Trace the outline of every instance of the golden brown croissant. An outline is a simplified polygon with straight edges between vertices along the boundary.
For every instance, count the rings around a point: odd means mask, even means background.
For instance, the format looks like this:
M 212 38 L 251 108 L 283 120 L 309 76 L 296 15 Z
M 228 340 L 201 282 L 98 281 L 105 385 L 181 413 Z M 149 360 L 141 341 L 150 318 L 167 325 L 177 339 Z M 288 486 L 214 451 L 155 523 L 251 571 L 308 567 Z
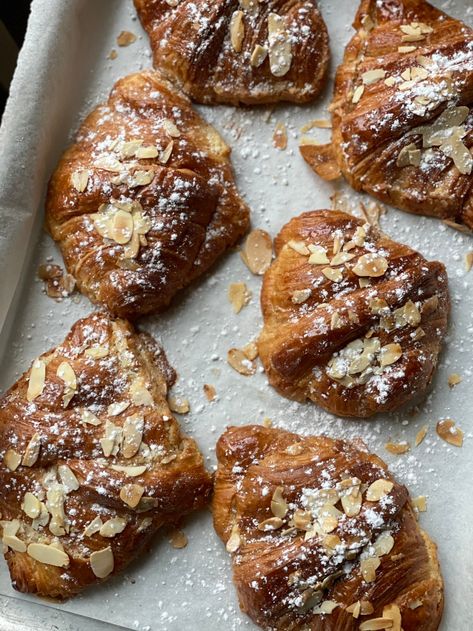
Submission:
M 392 410 L 424 392 L 431 380 L 446 331 L 449 301 L 446 270 L 440 262 L 427 262 L 417 251 L 390 239 L 377 229 L 346 213 L 325 210 L 306 212 L 285 225 L 275 240 L 276 259 L 264 277 L 261 298 L 264 326 L 258 342 L 259 353 L 270 382 L 283 395 L 301 400 L 311 399 L 329 411 L 342 416 L 367 417 L 379 412 Z
M 150 38 L 155 66 L 194 100 L 203 103 L 255 104 L 281 101 L 306 102 L 315 98 L 323 87 L 329 60 L 328 36 L 326 26 L 314 0 L 233 0 L 134 0 L 141 21 Z
M 473 103 L 473 30 L 422 0 L 363 0 L 354 23 L 357 32 L 346 48 L 344 59 L 337 72 L 332 107 L 333 128 L 332 145 L 306 145 L 301 147 L 302 155 L 320 175 L 332 178 L 341 172 L 352 186 L 406 211 L 434 216 L 473 228 L 473 120 L 471 110 Z
M 139 554 L 161 525 L 175 521 L 181 516 L 207 504 L 212 483 L 195 442 L 183 435 L 166 402 L 166 391 L 176 377 L 162 350 L 148 334 L 135 332 L 126 321 L 111 319 L 103 313 L 96 313 L 77 322 L 62 344 L 34 361 L 32 366 L 0 400 L 0 509 L 4 548 L 14 588 L 55 598 L 66 598 L 86 587 L 120 571 Z
M 249 222 L 248 209 L 236 191 L 229 156 L 230 151 L 214 128 L 204 122 L 192 108 L 187 98 L 174 90 L 170 84 L 153 72 L 144 72 L 123 78 L 115 85 L 107 103 L 96 108 L 83 123 L 75 143 L 64 154 L 50 182 L 47 199 L 47 220 L 52 237 L 59 242 L 68 271 L 76 278 L 79 288 L 94 302 L 105 305 L 113 314 L 130 317 L 159 310 L 167 306 L 176 292 L 204 272 L 246 231 Z
M 354 443 L 323 437 L 302 437 L 285 431 L 257 426 L 229 427 L 217 444 L 218 470 L 216 475 L 213 508 L 215 529 L 232 554 L 234 581 L 242 610 L 264 629 L 318 631 L 367 631 L 385 629 L 398 631 L 434 631 L 439 627 L 443 606 L 443 586 L 435 545 L 418 526 L 407 489 L 395 481 L 382 460 L 369 452 L 360 440 Z

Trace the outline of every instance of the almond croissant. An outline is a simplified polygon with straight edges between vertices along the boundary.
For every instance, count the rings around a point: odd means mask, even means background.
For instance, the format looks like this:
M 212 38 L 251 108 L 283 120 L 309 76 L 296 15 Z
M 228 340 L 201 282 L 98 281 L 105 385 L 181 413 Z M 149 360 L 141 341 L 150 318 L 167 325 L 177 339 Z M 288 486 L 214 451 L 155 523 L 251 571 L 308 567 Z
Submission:
M 150 38 L 155 66 L 195 101 L 203 103 L 255 104 L 281 101 L 306 102 L 315 98 L 322 89 L 327 71 L 329 56 L 328 36 L 326 26 L 314 0 L 211 0 L 134 0 L 141 21 Z
M 270 382 L 283 395 L 300 400 L 310 399 L 329 411 L 342 416 L 368 417 L 376 413 L 393 410 L 423 393 L 432 379 L 447 326 L 449 299 L 446 270 L 440 262 L 427 262 L 417 251 L 390 239 L 377 229 L 346 213 L 325 210 L 304 213 L 284 226 L 275 241 L 276 259 L 264 277 L 261 298 L 264 326 L 258 342 L 259 353 Z
M 56 598 L 66 598 L 122 569 L 136 557 L 160 527 L 208 503 L 212 480 L 204 467 L 202 457 L 194 441 L 183 435 L 166 402 L 166 391 L 176 377 L 161 348 L 146 333 L 136 333 L 128 323 L 98 312 L 77 322 L 62 344 L 35 360 L 32 366 L 0 400 L 0 510 L 4 549 L 14 587 L 20 591 Z
M 302 155 L 321 176 L 331 179 L 342 173 L 351 185 L 401 209 L 418 214 L 431 215 L 473 229 L 473 63 L 473 30 L 422 0 L 363 0 L 354 23 L 357 32 L 346 48 L 344 59 L 337 72 L 333 100 L 331 107 L 333 128 L 332 144 L 319 146 L 308 144 L 301 147 Z
M 178 291 L 207 270 L 247 229 L 249 222 L 248 209 L 236 190 L 229 158 L 230 151 L 214 128 L 204 122 L 193 109 L 188 99 L 153 72 L 143 72 L 122 79 L 116 83 L 107 102 L 94 110 L 83 123 L 75 143 L 66 151 L 50 181 L 47 198 L 47 222 L 53 238 L 59 242 L 68 271 L 76 278 L 80 290 L 96 303 L 103 304 L 114 314 L 131 317 L 163 309 Z
M 392 477 L 383 461 L 369 452 L 361 441 L 351 443 L 326 437 L 302 437 L 285 431 L 258 426 L 230 427 L 220 439 L 217 446 L 218 465 L 213 503 L 214 527 L 232 555 L 234 580 L 242 610 L 264 629 L 287 631 L 362 631 L 388 629 L 394 631 L 437 631 L 443 608 L 443 586 L 435 545 L 419 527 L 407 490 Z

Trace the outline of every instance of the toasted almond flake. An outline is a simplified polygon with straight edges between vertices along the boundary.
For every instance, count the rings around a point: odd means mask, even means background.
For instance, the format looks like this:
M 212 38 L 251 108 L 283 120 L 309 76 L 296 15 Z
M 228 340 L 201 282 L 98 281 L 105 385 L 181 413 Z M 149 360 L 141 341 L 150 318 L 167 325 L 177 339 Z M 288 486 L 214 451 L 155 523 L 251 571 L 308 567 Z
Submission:
M 378 618 L 374 618 L 361 623 L 359 627 L 359 631 L 378 631 L 388 629 L 392 629 L 393 623 L 392 619 L 388 618 L 380 617 Z
M 187 546 L 188 542 L 187 537 L 183 531 L 178 529 L 173 529 L 169 536 L 169 540 L 173 548 L 177 549 L 181 549 Z
M 345 263 L 348 262 L 354 258 L 355 258 L 355 255 L 351 253 L 344 251 L 338 253 L 334 256 L 330 262 L 331 267 L 332 266 L 337 266 Z
M 232 46 L 235 52 L 240 52 L 242 47 L 242 43 L 244 38 L 245 32 L 243 17 L 244 16 L 243 11 L 239 10 L 233 12 L 230 22 L 230 37 Z
M 420 600 L 418 599 L 409 603 L 408 606 L 411 610 L 414 610 L 422 606 L 423 604 L 424 603 Z
M 415 445 L 416 447 L 421 444 L 427 434 L 428 430 L 428 426 L 424 425 L 418 432 L 416 435 L 415 440 Z
M 22 459 L 22 466 L 32 467 L 38 459 L 40 451 L 41 443 L 41 439 L 39 434 L 35 433 L 30 440 L 27 445 Z
M 6 467 L 12 472 L 16 470 L 21 463 L 22 457 L 19 453 L 12 449 L 8 449 L 4 456 L 3 461 Z
M 137 139 L 125 142 L 120 144 L 118 150 L 122 158 L 129 158 L 135 156 L 137 152 L 143 143 L 143 139 Z
M 384 80 L 385 85 L 386 85 L 389 87 L 391 87 L 395 85 L 396 81 L 397 80 L 393 77 L 389 77 Z
M 71 182 L 74 187 L 78 192 L 82 192 L 86 190 L 88 183 L 89 178 L 89 174 L 87 170 L 77 170 L 72 173 L 71 178 Z
M 294 443 L 293 445 L 289 445 L 285 450 L 284 453 L 286 453 L 290 455 L 299 455 L 303 453 L 304 451 L 304 446 L 299 443 Z
M 242 375 L 247 376 L 253 375 L 256 371 L 256 367 L 253 361 L 249 360 L 242 350 L 237 348 L 233 348 L 228 351 L 227 356 L 227 361 L 232 368 Z
M 122 487 L 120 491 L 120 497 L 124 503 L 131 507 L 131 508 L 135 508 L 139 503 L 144 493 L 144 489 L 141 485 L 135 484 L 127 484 Z
M 131 416 L 126 418 L 123 427 L 122 437 L 121 452 L 125 458 L 132 458 L 138 451 L 142 441 L 144 425 L 144 418 L 139 414 L 134 414 Z
M 159 152 L 156 146 L 151 145 L 143 147 L 141 146 L 137 148 L 134 154 L 136 158 L 141 159 L 149 159 L 158 157 Z
M 374 582 L 376 577 L 376 571 L 380 565 L 381 561 L 378 557 L 371 557 L 361 560 L 360 564 L 360 568 L 363 579 L 366 583 Z
M 118 46 L 122 47 L 126 47 L 130 45 L 136 41 L 136 35 L 129 31 L 122 31 L 117 37 L 117 42 Z
M 436 426 L 436 431 L 440 438 L 452 445 L 458 447 L 462 447 L 464 434 L 462 430 L 458 427 L 456 427 L 455 422 L 451 419 L 445 419 L 438 422 Z
M 386 443 L 385 449 L 392 454 L 397 455 L 401 455 L 407 453 L 410 449 L 410 444 L 405 441 L 397 443 L 391 442 Z
M 241 349 L 246 358 L 252 361 L 258 356 L 258 348 L 256 342 L 253 341 L 248 343 Z
M 118 57 L 118 53 L 117 53 L 116 49 L 111 49 L 111 50 L 107 56 L 107 59 L 114 60 Z
M 80 487 L 79 481 L 74 473 L 68 465 L 58 465 L 58 472 L 61 482 L 65 488 L 66 493 L 78 490 Z
M 392 482 L 388 480 L 380 478 L 374 482 L 370 485 L 366 492 L 366 499 L 371 502 L 375 502 L 380 500 L 381 498 L 390 493 L 394 486 Z
M 426 512 L 427 508 L 427 500 L 425 496 L 419 496 L 415 498 L 412 498 L 412 504 L 417 511 L 420 512 Z
M 129 389 L 129 393 L 131 400 L 134 405 L 141 406 L 151 407 L 154 403 L 152 395 L 148 389 L 144 380 L 142 377 L 136 377 L 132 382 Z
M 272 258 L 272 241 L 270 236 L 266 231 L 259 229 L 254 229 L 248 236 L 245 241 L 244 245 L 240 254 L 243 261 L 250 271 L 256 275 L 262 275 L 269 268 Z
M 338 602 L 330 600 L 324 600 L 321 604 L 317 606 L 312 609 L 312 613 L 317 615 L 324 614 L 330 615 L 336 608 L 340 606 Z
M 310 252 L 306 244 L 302 241 L 289 240 L 287 244 L 291 249 L 297 252 L 297 253 L 305 256 L 310 254 Z
M 363 94 L 365 89 L 364 85 L 360 85 L 355 88 L 352 98 L 352 103 L 355 104 L 359 103 Z
M 338 268 L 333 268 L 327 267 L 323 269 L 322 268 L 322 272 L 327 279 L 333 282 L 338 283 L 336 282 L 341 282 L 343 278 L 343 273 L 342 269 Z
M 28 386 L 26 396 L 27 400 L 31 402 L 37 397 L 41 395 L 43 391 L 45 383 L 46 366 L 45 362 L 40 359 L 36 359 L 33 363 L 31 368 L 28 382 Z
M 99 169 L 110 172 L 115 173 L 120 173 L 123 167 L 120 161 L 115 157 L 109 154 L 104 154 L 97 157 L 94 161 L 94 166 Z
M 265 532 L 276 530 L 280 528 L 283 524 L 283 520 L 278 517 L 272 517 L 263 521 L 258 524 L 258 530 Z
M 167 164 L 172 154 L 173 149 L 174 145 L 174 141 L 170 140 L 164 149 L 160 152 L 159 157 L 159 162 L 162 164 Z
M 26 515 L 32 519 L 36 518 L 40 515 L 41 511 L 41 502 L 34 494 L 30 492 L 26 492 L 23 499 L 22 508 Z
M 177 126 L 176 125 L 172 120 L 168 119 L 163 119 L 162 124 L 164 128 L 169 135 L 174 138 L 180 137 L 181 133 Z
M 129 185 L 132 188 L 140 186 L 145 186 L 151 183 L 154 177 L 154 170 L 136 170 L 130 178 Z M 117 240 L 114 235 L 114 240 Z M 130 239 L 124 242 L 127 243 Z M 122 237 L 124 240 L 125 236 Z M 119 241 L 116 242 L 120 243 Z M 128 230 L 128 228 L 125 229 Z M 125 233 L 128 234 L 128 232 Z
M 473 251 L 471 251 L 466 254 L 465 255 L 465 266 L 466 272 L 472 271 L 471 270 L 473 266 Z
M 98 551 L 93 552 L 90 556 L 90 563 L 92 571 L 97 578 L 105 578 L 113 572 L 114 566 L 114 557 L 112 549 L 109 545 L 108 547 Z
M 81 412 L 81 416 L 80 421 L 83 424 L 91 424 L 89 425 L 97 426 L 101 424 L 101 422 L 99 418 L 94 414 L 88 410 L 84 408 Z
M 330 120 L 326 119 L 313 119 L 301 127 L 301 133 L 305 133 L 309 131 L 314 128 L 324 129 L 328 129 L 332 128 L 332 124 Z
M 113 403 L 108 406 L 107 411 L 108 416 L 117 416 L 121 414 L 123 412 L 130 406 L 130 402 L 125 400 L 123 401 Z
M 277 77 L 281 77 L 287 74 L 291 66 L 292 60 L 291 44 L 289 35 L 286 30 L 284 18 L 276 13 L 269 13 L 267 20 L 268 28 L 269 57 L 271 73 Z
M 244 282 L 239 282 L 235 283 L 230 283 L 228 290 L 228 296 L 229 300 L 232 305 L 234 313 L 238 314 L 242 309 L 242 308 L 248 304 L 251 298 L 251 293 Z
M 133 233 L 133 219 L 130 213 L 119 209 L 112 217 L 110 227 L 110 236 L 117 244 L 123 245 L 129 242 Z
M 57 377 L 61 379 L 64 383 L 63 402 L 63 406 L 66 408 L 69 403 L 74 396 L 76 392 L 77 388 L 77 379 L 73 369 L 71 365 L 68 362 L 64 361 L 59 364 L 56 373 Z
M 22 553 L 26 552 L 27 548 L 26 543 L 16 536 L 14 535 L 4 535 L 2 541 L 5 546 L 7 546 L 13 550 Z
M 377 556 L 380 557 L 389 554 L 392 550 L 394 546 L 394 538 L 388 533 L 385 532 L 380 534 L 376 540 L 373 545 Z
M 83 535 L 86 537 L 90 537 L 99 532 L 103 524 L 102 519 L 98 516 L 97 516 L 88 524 L 84 530 Z
M 361 256 L 352 270 L 357 276 L 364 277 L 379 277 L 383 276 L 388 268 L 388 262 L 385 257 L 374 253 L 370 253 Z
M 147 469 L 146 465 L 129 466 L 119 465 L 111 465 L 110 468 L 115 471 L 125 474 L 130 477 L 137 477 L 142 475 Z
M 377 82 L 382 79 L 386 78 L 386 71 L 382 69 L 375 69 L 364 72 L 362 75 L 362 80 L 364 85 L 370 85 Z
M 307 288 L 307 289 L 296 290 L 291 293 L 291 301 L 293 304 L 297 304 L 297 305 L 305 303 L 310 297 L 312 293 L 311 289 Z
M 236 552 L 240 546 L 241 542 L 238 525 L 234 524 L 232 528 L 230 536 L 226 544 L 226 548 L 229 553 Z
M 89 348 L 84 351 L 85 355 L 94 359 L 100 359 L 105 357 L 109 355 L 109 347 L 101 345 L 97 345 Z
M 398 605 L 394 603 L 388 605 L 383 608 L 383 618 L 387 618 L 392 620 L 393 622 L 392 626 L 390 627 L 391 631 L 401 631 L 401 625 L 402 621 L 401 616 L 400 609 Z
M 285 124 L 281 122 L 277 122 L 273 135 L 273 146 L 280 150 L 285 150 L 287 147 L 287 141 L 288 141 L 286 128 Z
M 365 14 L 367 15 L 364 15 L 361 21 L 361 23 L 365 31 L 369 32 L 374 29 L 375 24 L 370 16 L 371 15 Z
M 105 457 L 108 457 L 112 455 L 116 455 L 118 453 L 121 440 L 122 428 L 107 420 L 105 424 L 104 432 L 104 436 L 99 441 L 103 451 Z
M 329 260 L 327 254 L 327 250 L 323 246 L 310 244 L 309 243 L 308 247 L 310 254 L 308 261 L 309 264 L 329 264 Z
M 405 54 L 413 52 L 417 49 L 417 47 L 413 45 L 409 45 L 411 46 L 399 46 L 398 48 L 398 52 L 402 54 Z
M 357 601 L 345 609 L 347 612 L 352 614 L 353 618 L 358 619 L 360 615 L 361 611 L 361 601 Z
M 49 545 L 40 543 L 32 543 L 28 545 L 27 554 L 34 559 L 44 564 L 60 567 L 68 567 L 70 560 L 68 555 L 64 551 L 59 549 L 53 545 Z
M 310 512 L 299 509 L 297 509 L 294 513 L 292 520 L 293 525 L 298 529 L 302 530 L 306 530 L 310 525 L 312 520 L 312 516 Z
M 250 62 L 251 66 L 256 67 L 261 66 L 264 62 L 268 54 L 268 49 L 258 44 L 254 48 L 251 55 Z
M 459 374 L 455 373 L 452 373 L 448 378 L 448 385 L 452 388 L 462 382 L 462 378 Z
M 337 528 L 339 519 L 344 514 L 337 509 L 331 504 L 326 504 L 319 510 L 318 517 L 318 521 L 323 532 L 326 533 L 330 533 Z
M 125 528 L 127 523 L 126 519 L 118 517 L 111 518 L 101 525 L 99 532 L 102 537 L 112 538 L 121 533 Z
M 168 403 L 171 410 L 172 411 L 179 414 L 187 414 L 190 410 L 190 404 L 188 399 L 179 397 L 168 397 Z
M 210 384 L 204 384 L 203 388 L 204 392 L 205 395 L 208 401 L 211 402 L 215 400 L 216 396 L 216 390 L 214 386 Z
M 279 518 L 283 518 L 287 515 L 288 506 L 283 496 L 283 487 L 278 486 L 275 490 L 272 497 L 271 504 L 271 510 L 274 516 Z

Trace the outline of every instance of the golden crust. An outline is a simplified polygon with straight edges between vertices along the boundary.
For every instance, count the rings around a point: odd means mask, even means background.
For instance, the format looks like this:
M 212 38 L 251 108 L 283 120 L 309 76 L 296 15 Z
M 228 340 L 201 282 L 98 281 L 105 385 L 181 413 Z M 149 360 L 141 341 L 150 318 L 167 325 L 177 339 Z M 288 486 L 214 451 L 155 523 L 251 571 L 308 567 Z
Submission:
M 263 3 L 252 0 L 241 1 L 233 0 L 181 0 L 173 5 L 165 0 L 134 0 L 141 21 L 149 36 L 154 58 L 154 65 L 194 100 L 201 103 L 260 104 L 280 101 L 305 102 L 312 100 L 319 94 L 325 82 L 329 58 L 328 32 L 315 0 L 273 0 Z M 279 58 L 273 67 L 272 49 L 268 42 L 268 16 L 274 15 L 282 17 L 282 32 L 279 37 L 280 47 L 287 47 L 286 52 L 274 51 Z M 232 30 L 239 28 L 240 33 L 232 43 Z M 256 62 L 258 51 L 264 61 Z M 237 27 L 236 18 L 241 19 L 241 26 Z M 289 52 L 290 67 L 285 58 Z
M 335 211 L 312 211 L 295 218 L 285 225 L 275 240 L 276 259 L 265 275 L 261 295 L 264 326 L 258 342 L 259 354 L 271 384 L 283 395 L 300 400 L 311 399 L 329 411 L 342 416 L 366 417 L 398 408 L 424 392 L 432 379 L 447 326 L 449 299 L 446 270 L 440 262 L 429 262 L 411 248 L 391 240 L 377 229 L 346 213 Z M 360 266 L 370 260 L 383 266 L 378 276 L 362 276 Z M 313 246 L 325 262 L 309 262 Z M 302 246 L 307 249 L 304 255 L 295 250 Z
M 167 404 L 165 393 L 176 377 L 161 348 L 147 334 L 135 332 L 126 321 L 111 319 L 103 313 L 96 313 L 77 322 L 62 344 L 38 359 L 44 364 L 45 380 L 31 399 L 32 370 L 27 371 L 0 400 L 0 441 L 2 445 L 0 471 L 0 507 L 4 544 L 8 543 L 10 528 L 17 523 L 16 539 L 5 553 L 14 587 L 20 591 L 56 598 L 67 598 L 101 579 L 92 569 L 91 554 L 111 546 L 114 569 L 106 575 L 118 573 L 139 554 L 161 525 L 174 522 L 187 513 L 204 506 L 209 499 L 211 480 L 195 442 L 183 435 Z M 37 543 L 60 546 L 68 567 L 51 566 L 28 554 Z M 83 530 L 98 516 L 104 526 L 108 520 L 118 518 L 124 529 L 112 538 L 98 532 L 88 535 Z M 138 504 L 122 498 L 127 484 L 142 496 Z M 36 436 L 39 452 L 25 460 L 30 440 Z M 16 469 L 11 464 L 12 450 L 24 458 Z M 26 509 L 26 493 L 33 494 L 33 509 Z M 43 501 L 40 515 L 35 517 L 34 506 Z M 145 468 L 117 470 L 116 466 Z M 73 389 L 70 370 L 77 381 Z M 67 387 L 72 398 L 66 402 Z
M 471 107 L 473 103 L 473 30 L 422 0 L 363 0 L 354 23 L 357 32 L 346 48 L 344 59 L 337 72 L 331 111 L 333 124 L 332 145 L 319 147 L 308 145 L 301 147 L 301 153 L 314 170 L 324 177 L 319 162 L 326 162 L 330 152 L 334 173 L 338 168 L 354 189 L 364 191 L 387 203 L 413 213 L 434 216 L 473 228 L 473 158 L 470 154 L 473 144 Z M 436 138 L 428 138 L 424 132 L 438 122 L 444 131 Z M 457 119 L 443 126 L 441 115 L 452 110 L 457 112 Z M 378 78 L 368 73 L 379 70 Z
M 148 71 L 129 76 L 116 83 L 107 102 L 94 110 L 80 128 L 76 141 L 64 154 L 49 184 L 46 206 L 48 226 L 52 236 L 60 245 L 68 271 L 75 277 L 80 290 L 96 303 L 104 305 L 113 313 L 125 317 L 133 317 L 164 309 L 177 292 L 207 270 L 249 227 L 249 211 L 236 190 L 229 158 L 230 150 L 215 130 L 198 116 L 187 99 L 154 72 Z M 110 233 L 111 222 L 127 220 L 126 213 L 133 215 L 132 232 L 127 223 L 122 233 Z
M 238 533 L 238 546 L 231 542 L 234 579 L 241 607 L 261 628 L 277 630 L 358 631 L 361 622 L 383 616 L 383 608 L 393 605 L 399 609 L 404 631 L 437 631 L 443 608 L 443 583 L 439 568 L 435 545 L 419 528 L 405 487 L 397 483 L 382 460 L 367 451 L 362 442 L 357 444 L 325 437 L 302 437 L 285 431 L 254 426 L 230 427 L 220 438 L 217 445 L 218 464 L 213 503 L 214 526 L 221 539 L 228 544 L 231 534 Z M 324 533 L 306 537 L 312 526 L 292 527 L 295 510 L 309 512 L 311 520 L 316 520 L 319 513 L 311 500 L 321 488 L 334 490 L 347 477 L 361 483 L 362 504 L 358 514 L 349 518 L 338 501 L 336 506 L 340 512 L 336 527 L 329 533 L 339 538 L 336 550 L 330 548 L 330 539 Z M 288 505 L 281 527 L 264 533 L 256 526 L 273 515 L 272 499 L 277 488 Z M 373 545 L 380 563 L 372 582 L 365 581 L 360 572 L 360 555 L 367 557 Z M 392 489 L 380 501 L 367 501 L 366 488 L 379 478 L 392 483 Z M 368 601 L 373 607 L 372 613 L 356 618 L 346 609 L 359 601 Z M 321 615 L 316 611 L 318 602 L 334 601 L 337 605 L 330 614 Z M 381 549 L 379 536 L 392 535 L 392 548 Z

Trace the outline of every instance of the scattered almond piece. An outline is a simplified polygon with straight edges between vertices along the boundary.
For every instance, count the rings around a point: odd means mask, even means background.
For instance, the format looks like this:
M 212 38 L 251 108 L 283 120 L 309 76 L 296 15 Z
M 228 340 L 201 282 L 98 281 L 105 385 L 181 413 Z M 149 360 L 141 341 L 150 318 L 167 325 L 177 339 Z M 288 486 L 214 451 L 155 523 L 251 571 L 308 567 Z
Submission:
M 241 542 L 239 532 L 239 528 L 237 524 L 234 524 L 232 528 L 230 537 L 227 541 L 226 546 L 227 551 L 231 553 L 236 552 L 239 547 Z
M 438 422 L 436 426 L 436 431 L 440 438 L 452 445 L 458 447 L 462 447 L 463 441 L 463 432 L 460 428 L 456 427 L 455 422 L 451 419 L 445 419 Z
M 428 430 L 428 426 L 424 425 L 418 432 L 416 435 L 415 440 L 415 445 L 416 447 L 420 445 L 424 439 L 427 434 Z
M 264 417 L 262 421 L 262 425 L 266 428 L 271 428 L 273 424 L 272 420 L 268 417 Z
M 385 479 L 380 478 L 374 482 L 370 485 L 366 492 L 366 499 L 371 502 L 379 501 L 381 498 L 390 493 L 393 488 L 394 484 L 390 481 Z
M 266 231 L 259 229 L 255 229 L 250 233 L 246 239 L 240 254 L 243 261 L 250 271 L 256 275 L 263 275 L 270 265 L 272 258 L 272 241 L 270 236 Z
M 187 546 L 188 542 L 187 537 L 183 531 L 178 529 L 173 529 L 169 536 L 169 540 L 173 548 L 177 549 L 181 549 Z
M 287 147 L 287 133 L 285 124 L 279 121 L 276 125 L 273 135 L 273 146 L 280 150 L 285 150 Z
M 211 402 L 216 398 L 216 390 L 214 386 L 209 384 L 204 384 L 203 388 L 204 392 L 205 395 L 208 401 Z
M 385 449 L 389 452 L 395 455 L 401 455 L 408 452 L 410 449 L 410 445 L 405 440 L 399 443 L 389 442 L 385 445 Z
M 472 268 L 473 266 L 473 251 L 469 251 L 465 256 L 465 268 L 468 273 Z
M 248 358 L 241 349 L 233 348 L 228 351 L 227 356 L 227 360 L 230 366 L 241 375 L 248 376 L 254 375 L 256 371 L 256 367 L 253 361 Z
M 448 376 L 448 385 L 452 388 L 462 382 L 462 378 L 459 374 L 455 373 L 452 374 Z
M 427 508 L 427 501 L 425 496 L 419 496 L 417 497 L 412 499 L 412 503 L 415 508 L 420 512 L 426 512 Z
M 232 305 L 234 313 L 238 314 L 242 309 L 242 308 L 248 304 L 251 298 L 251 291 L 249 290 L 244 282 L 237 282 L 229 285 L 228 292 L 228 296 L 229 300 Z
M 136 41 L 136 35 L 128 31 L 122 31 L 117 37 L 117 42 L 118 46 L 123 47 L 129 46 L 130 45 Z
M 111 60 L 115 60 L 118 56 L 116 49 L 111 49 L 110 53 L 108 54 L 107 58 Z
M 258 348 L 256 342 L 252 341 L 247 344 L 241 349 L 243 353 L 249 360 L 253 361 L 258 355 Z
M 180 414 L 185 414 L 189 412 L 190 408 L 189 400 L 185 398 L 169 397 L 168 402 L 169 408 L 174 412 Z

